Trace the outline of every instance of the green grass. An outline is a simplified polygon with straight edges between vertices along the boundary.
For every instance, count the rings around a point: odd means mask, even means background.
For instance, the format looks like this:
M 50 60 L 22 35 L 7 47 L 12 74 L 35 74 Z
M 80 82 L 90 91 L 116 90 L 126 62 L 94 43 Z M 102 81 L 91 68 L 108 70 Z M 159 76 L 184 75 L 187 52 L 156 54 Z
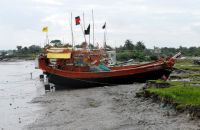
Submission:
M 194 73 L 190 74 L 185 74 L 177 75 L 173 75 L 173 77 L 175 77 L 179 79 L 184 79 L 188 78 L 192 80 L 190 81 L 200 81 L 200 74 L 198 73 Z
M 180 60 L 176 62 L 175 67 L 176 68 L 186 70 L 191 70 L 192 73 L 186 73 L 174 75 L 175 79 L 188 79 L 188 78 L 192 80 L 190 82 L 176 81 L 169 81 L 165 82 L 160 80 L 150 80 L 149 83 L 149 88 L 146 89 L 147 92 L 158 95 L 159 98 L 164 99 L 173 103 L 178 104 L 176 107 L 177 109 L 195 107 L 200 108 L 200 86 L 193 86 L 196 84 L 200 85 L 200 75 L 199 71 L 200 69 L 200 65 L 195 65 L 193 64 L 193 60 Z M 162 86 L 164 84 L 168 84 L 168 87 L 164 88 L 162 88 L 156 87 L 160 85 Z
M 170 83 L 170 87 L 166 88 L 157 88 L 151 87 L 146 90 L 147 91 L 151 93 L 153 93 L 160 96 L 161 97 L 167 98 L 172 100 L 174 103 L 178 103 L 180 107 L 181 106 L 184 107 L 191 106 L 196 107 L 200 107 L 200 86 L 192 86 L 192 83 L 176 82 L 168 82 Z M 200 82 L 199 83 L 200 85 Z
M 196 65 L 192 63 L 194 62 L 191 60 L 179 60 L 181 61 L 177 61 L 174 67 L 178 69 L 191 70 L 195 71 L 196 70 L 200 70 L 200 65 Z

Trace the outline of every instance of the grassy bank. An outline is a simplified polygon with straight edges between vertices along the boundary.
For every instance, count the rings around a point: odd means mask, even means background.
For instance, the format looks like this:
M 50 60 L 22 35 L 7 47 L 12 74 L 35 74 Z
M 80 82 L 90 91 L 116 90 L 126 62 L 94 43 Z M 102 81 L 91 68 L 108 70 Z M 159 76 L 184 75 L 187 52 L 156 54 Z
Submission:
M 190 107 L 200 107 L 200 86 L 196 86 L 199 85 L 200 85 L 200 82 L 167 82 L 169 85 L 170 86 L 166 88 L 152 87 L 147 88 L 146 91 L 150 93 L 150 94 L 154 94 L 158 95 L 162 98 L 166 98 L 170 100 L 171 100 L 171 102 L 178 104 L 178 107 L 180 107 L 180 106 L 185 108 Z
M 159 81 L 150 81 L 148 84 L 147 88 L 141 93 L 137 94 L 140 95 L 141 95 L 147 98 L 150 98 L 157 102 L 159 101 L 160 102 L 166 104 L 163 106 L 169 106 L 167 105 L 173 106 L 174 109 L 178 112 L 185 112 L 190 115 L 190 116 L 192 120 L 195 116 L 196 117 L 200 118 L 200 82 L 178 82 L 172 81 L 174 82 L 168 81 L 169 82 Z
M 193 64 L 193 60 L 188 60 L 190 59 L 186 60 L 178 60 L 175 65 L 174 67 L 178 69 L 188 70 L 197 71 L 195 70 L 200 71 L 200 65 L 197 65 Z
M 173 79 L 171 80 L 176 79 L 174 80 L 179 79 L 189 79 L 191 81 L 200 81 L 200 73 L 193 73 L 189 74 L 187 73 L 185 74 L 177 74 L 170 76 L 170 79 Z
M 194 65 L 192 60 L 180 60 L 175 64 L 175 68 L 179 69 L 184 70 L 186 70 L 180 73 L 174 72 L 175 73 L 171 76 L 169 81 L 165 81 L 157 80 L 148 81 L 147 86 L 142 94 L 144 94 L 145 97 L 149 97 L 166 104 L 170 104 L 174 106 L 174 108 L 178 111 L 188 111 L 191 116 L 193 117 L 195 116 L 200 117 L 200 75 L 199 71 L 200 69 L 200 65 Z

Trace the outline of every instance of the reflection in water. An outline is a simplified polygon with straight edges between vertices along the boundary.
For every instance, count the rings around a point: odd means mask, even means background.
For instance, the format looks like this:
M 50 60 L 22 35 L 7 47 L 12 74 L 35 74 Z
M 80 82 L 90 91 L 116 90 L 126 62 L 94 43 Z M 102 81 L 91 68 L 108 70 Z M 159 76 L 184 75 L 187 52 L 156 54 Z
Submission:
M 0 107 L 0 129 L 21 129 L 26 125 L 30 123 L 35 121 L 38 111 L 42 108 L 37 104 L 31 104 L 30 101 L 35 97 L 40 96 L 44 94 L 43 85 L 39 80 L 38 75 L 42 72 L 39 70 L 35 70 L 34 65 L 34 61 L 22 61 L 18 62 L 0 62 Z M 31 76 L 31 72 L 32 74 L 32 79 Z

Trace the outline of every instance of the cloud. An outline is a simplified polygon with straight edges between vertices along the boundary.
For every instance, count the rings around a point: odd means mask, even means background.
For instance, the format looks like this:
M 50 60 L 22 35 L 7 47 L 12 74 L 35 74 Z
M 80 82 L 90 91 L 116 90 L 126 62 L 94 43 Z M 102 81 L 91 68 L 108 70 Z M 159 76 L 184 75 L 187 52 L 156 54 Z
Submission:
M 56 15 L 51 15 L 46 17 L 41 20 L 42 23 L 47 23 L 53 26 L 62 26 L 62 27 L 66 25 L 67 22 L 69 24 L 66 16 L 68 15 L 64 14 L 54 14 Z
M 31 0 L 34 2 L 38 4 L 48 5 L 59 6 L 63 5 L 64 3 L 62 1 L 56 0 Z
M 198 34 L 199 36 L 200 32 L 200 22 L 195 23 L 191 24 L 190 28 L 191 30 L 192 31 Z
M 67 42 L 71 42 L 70 13 L 73 12 L 73 23 L 74 21 L 74 17 L 80 15 L 82 20 L 82 13 L 85 12 L 85 24 L 87 25 L 92 23 L 91 12 L 92 8 L 94 10 L 95 26 L 95 41 L 101 43 L 103 40 L 103 31 L 101 28 L 105 21 L 107 22 L 108 40 L 108 44 L 115 46 L 119 46 L 123 44 L 126 39 L 130 39 L 135 42 L 139 41 L 144 41 L 147 47 L 160 46 L 171 46 L 178 47 L 179 45 L 188 46 L 198 45 L 199 40 L 200 24 L 199 25 L 200 17 L 200 0 L 195 0 L 191 1 L 185 0 L 170 0 L 166 1 L 162 0 L 125 0 L 121 1 L 111 0 L 101 0 L 99 1 L 89 0 L 33 0 L 29 1 L 25 0 L 5 0 L 0 2 L 0 6 L 1 10 L 0 15 L 0 34 L 4 37 L 0 39 L 0 47 L 5 48 L 15 48 L 18 43 L 26 45 L 32 43 L 36 43 L 43 42 L 44 36 L 40 29 L 44 26 L 49 26 L 49 37 L 52 39 L 63 39 Z M 80 43 L 84 40 L 80 26 L 74 26 L 73 27 L 76 43 Z

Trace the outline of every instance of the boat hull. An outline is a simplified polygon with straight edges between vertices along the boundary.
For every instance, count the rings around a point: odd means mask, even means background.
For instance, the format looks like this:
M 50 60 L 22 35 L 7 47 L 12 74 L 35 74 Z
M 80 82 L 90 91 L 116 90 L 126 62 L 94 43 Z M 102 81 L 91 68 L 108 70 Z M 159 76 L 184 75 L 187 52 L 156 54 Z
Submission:
M 145 82 L 148 80 L 152 80 L 161 79 L 161 78 L 164 74 L 167 78 L 170 75 L 171 71 L 170 69 L 161 69 L 157 70 L 151 71 L 135 74 L 126 75 L 109 77 L 93 78 L 71 78 L 58 75 L 51 73 L 44 73 L 47 75 L 49 82 L 55 84 L 57 88 L 83 88 L 87 87 L 106 86 L 110 86 L 124 84 L 131 84 L 135 82 Z

